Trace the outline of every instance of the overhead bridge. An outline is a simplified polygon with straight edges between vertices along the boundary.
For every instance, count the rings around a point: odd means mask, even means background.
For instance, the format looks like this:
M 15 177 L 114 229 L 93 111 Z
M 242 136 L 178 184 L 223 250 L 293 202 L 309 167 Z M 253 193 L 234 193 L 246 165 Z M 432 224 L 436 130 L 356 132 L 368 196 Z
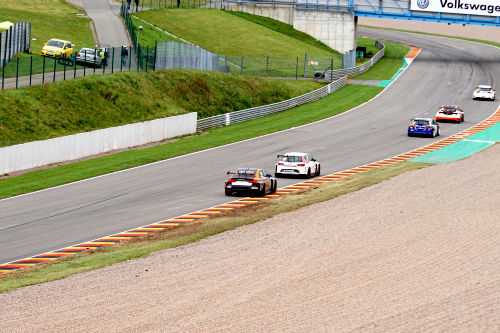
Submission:
M 357 20 L 359 16 L 392 19 L 437 22 L 470 25 L 483 25 L 500 27 L 500 0 L 297 0 L 293 1 L 265 0 L 224 0 L 224 6 L 226 10 L 243 11 L 251 14 L 269 17 L 291 25 L 297 30 L 304 32 L 321 41 L 333 49 L 345 54 L 349 53 L 350 60 L 347 64 L 354 62 L 353 54 L 356 46 Z
M 342 11 L 351 12 L 356 16 L 392 19 L 408 20 L 462 24 L 494 26 L 500 27 L 500 1 L 496 0 L 298 0 L 294 1 L 244 0 L 225 0 L 226 3 L 232 3 L 279 6 L 291 6 L 298 8 L 317 10 Z

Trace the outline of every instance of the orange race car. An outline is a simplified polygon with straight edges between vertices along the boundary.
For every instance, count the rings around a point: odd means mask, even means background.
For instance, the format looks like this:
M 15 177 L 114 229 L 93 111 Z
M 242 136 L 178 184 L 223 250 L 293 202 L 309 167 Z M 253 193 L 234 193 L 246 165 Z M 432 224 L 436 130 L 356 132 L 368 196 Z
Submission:
M 267 194 L 276 192 L 277 186 L 277 180 L 264 170 L 256 168 L 241 168 L 236 171 L 228 171 L 227 174 L 230 175 L 229 179 L 224 183 L 225 194 L 228 196 L 234 193 L 245 194 L 250 194 L 258 196 L 263 196 Z

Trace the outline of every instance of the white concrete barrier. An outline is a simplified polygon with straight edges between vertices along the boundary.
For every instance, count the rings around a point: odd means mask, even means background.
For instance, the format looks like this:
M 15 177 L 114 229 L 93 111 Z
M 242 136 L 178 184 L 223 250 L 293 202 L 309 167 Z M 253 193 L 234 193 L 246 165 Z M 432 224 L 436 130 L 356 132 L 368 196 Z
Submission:
M 0 148 L 0 174 L 5 174 L 51 164 L 85 157 L 118 149 L 128 148 L 196 132 L 197 120 L 197 112 L 192 113 L 110 128 L 34 142 Z

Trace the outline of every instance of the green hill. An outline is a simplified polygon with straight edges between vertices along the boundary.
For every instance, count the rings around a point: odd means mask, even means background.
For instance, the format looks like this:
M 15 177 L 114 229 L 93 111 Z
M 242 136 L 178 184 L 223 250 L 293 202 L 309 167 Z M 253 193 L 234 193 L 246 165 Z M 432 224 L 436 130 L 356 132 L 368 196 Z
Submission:
M 0 146 L 5 146 L 126 124 L 150 120 L 190 112 L 198 112 L 198 118 L 206 117 L 251 107 L 273 103 L 297 96 L 321 87 L 319 83 L 304 81 L 285 81 L 244 76 L 224 73 L 180 70 L 169 70 L 146 73 L 126 72 L 109 75 L 91 76 L 80 79 L 52 83 L 25 89 L 0 91 Z
M 250 56 L 303 57 L 305 53 L 321 56 L 331 57 L 334 51 L 329 52 L 323 47 L 315 46 L 277 31 L 269 29 L 248 19 L 219 10 L 211 9 L 157 9 L 133 14 L 147 21 L 164 30 L 174 34 L 215 53 L 234 56 Z

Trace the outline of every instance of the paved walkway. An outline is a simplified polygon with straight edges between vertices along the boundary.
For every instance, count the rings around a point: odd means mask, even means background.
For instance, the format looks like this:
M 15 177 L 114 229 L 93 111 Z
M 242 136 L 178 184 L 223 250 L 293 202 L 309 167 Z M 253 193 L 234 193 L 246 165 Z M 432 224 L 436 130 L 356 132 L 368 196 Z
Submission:
M 70 0 L 69 2 L 81 7 L 87 12 L 89 18 L 93 21 L 98 41 L 100 47 L 111 47 L 127 45 L 131 44 L 126 30 L 122 20 L 119 16 L 121 3 L 111 0 Z
M 119 16 L 119 11 L 120 5 L 114 2 L 111 5 L 109 1 L 103 0 L 82 0 L 83 7 L 88 15 L 93 21 L 100 47 L 110 47 L 127 45 L 131 44 L 123 22 Z

